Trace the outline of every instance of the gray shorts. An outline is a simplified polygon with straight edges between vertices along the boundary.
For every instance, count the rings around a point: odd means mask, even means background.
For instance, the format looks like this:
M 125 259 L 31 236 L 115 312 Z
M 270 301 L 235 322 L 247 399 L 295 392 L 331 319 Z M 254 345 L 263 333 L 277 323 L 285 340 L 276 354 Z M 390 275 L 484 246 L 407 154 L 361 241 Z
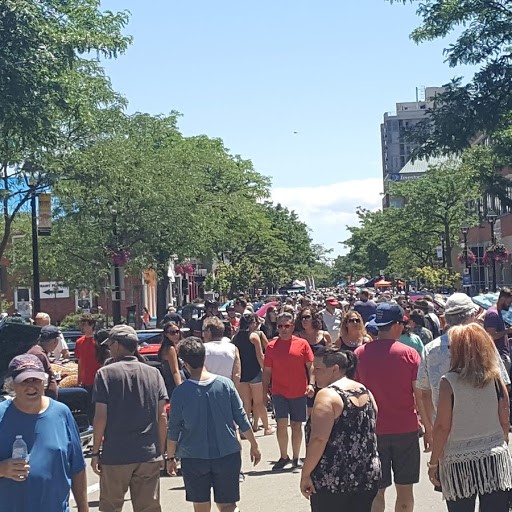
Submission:
M 420 456 L 419 437 L 418 430 L 410 433 L 377 435 L 377 440 L 378 450 L 382 468 L 382 477 L 378 487 L 381 489 L 391 486 L 393 480 L 395 484 L 404 485 L 414 484 L 419 482 L 420 467 Z
M 274 408 L 276 420 L 289 418 L 293 422 L 305 422 L 307 418 L 307 413 L 306 396 L 290 399 L 286 398 L 281 395 L 273 395 L 272 400 Z
M 251 380 L 246 383 L 251 384 L 255 384 L 262 383 L 262 378 L 263 372 L 261 369 L 256 376 Z

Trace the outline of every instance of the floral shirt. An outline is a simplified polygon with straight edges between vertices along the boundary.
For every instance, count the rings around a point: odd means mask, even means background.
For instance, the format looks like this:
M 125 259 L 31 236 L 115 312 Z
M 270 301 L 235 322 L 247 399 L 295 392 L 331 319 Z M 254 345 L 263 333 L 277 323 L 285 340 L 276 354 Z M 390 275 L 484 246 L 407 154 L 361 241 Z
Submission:
M 431 390 L 432 394 L 432 401 L 436 412 L 439 399 L 439 389 L 441 378 L 450 371 L 450 361 L 449 338 L 448 334 L 444 334 L 425 345 L 424 356 L 418 369 L 417 382 L 417 387 L 422 390 Z M 500 368 L 501 377 L 506 385 L 510 385 L 510 378 L 497 351 L 496 355 Z
M 344 404 L 343 412 L 335 421 L 328 441 L 321 459 L 313 471 L 311 476 L 316 492 L 320 491 L 332 493 L 349 492 L 362 492 L 376 489 L 381 476 L 381 465 L 377 450 L 377 440 L 375 432 L 376 424 L 376 413 L 372 402 L 370 398 L 363 407 L 358 407 L 350 400 L 351 396 L 358 397 L 369 393 L 365 386 L 352 390 L 344 390 L 334 385 L 328 386 L 338 393 Z M 308 443 L 311 435 L 311 422 L 309 418 L 306 427 L 306 443 Z

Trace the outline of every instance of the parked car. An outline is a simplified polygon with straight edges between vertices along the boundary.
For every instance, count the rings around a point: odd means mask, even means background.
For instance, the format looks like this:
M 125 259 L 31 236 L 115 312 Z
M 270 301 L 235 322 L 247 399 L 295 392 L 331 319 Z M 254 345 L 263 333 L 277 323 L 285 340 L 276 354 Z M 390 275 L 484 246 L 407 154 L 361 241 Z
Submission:
M 145 357 L 150 362 L 158 362 L 158 354 L 161 344 L 162 329 L 152 329 L 154 330 L 136 331 L 139 339 L 139 353 Z M 181 329 L 183 336 L 187 336 L 190 331 L 187 327 Z

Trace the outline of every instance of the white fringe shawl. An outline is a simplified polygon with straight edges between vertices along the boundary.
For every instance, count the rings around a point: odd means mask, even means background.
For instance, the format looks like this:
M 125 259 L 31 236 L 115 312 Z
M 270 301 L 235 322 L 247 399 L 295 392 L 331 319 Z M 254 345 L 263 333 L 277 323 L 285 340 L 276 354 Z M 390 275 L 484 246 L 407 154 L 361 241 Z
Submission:
M 440 478 L 443 496 L 446 500 L 453 501 L 463 498 L 468 498 L 476 494 L 487 494 L 495 491 L 512 489 L 512 460 L 507 446 L 505 443 L 484 452 L 479 450 L 468 453 L 445 456 L 440 462 Z

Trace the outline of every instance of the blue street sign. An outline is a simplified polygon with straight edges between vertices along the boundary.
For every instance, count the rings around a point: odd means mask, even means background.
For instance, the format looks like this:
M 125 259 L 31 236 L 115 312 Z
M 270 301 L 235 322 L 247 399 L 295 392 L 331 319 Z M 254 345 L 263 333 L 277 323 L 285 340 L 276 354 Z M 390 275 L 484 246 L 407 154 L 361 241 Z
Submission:
M 472 284 L 471 275 L 464 275 L 463 278 L 463 286 L 471 286 Z

